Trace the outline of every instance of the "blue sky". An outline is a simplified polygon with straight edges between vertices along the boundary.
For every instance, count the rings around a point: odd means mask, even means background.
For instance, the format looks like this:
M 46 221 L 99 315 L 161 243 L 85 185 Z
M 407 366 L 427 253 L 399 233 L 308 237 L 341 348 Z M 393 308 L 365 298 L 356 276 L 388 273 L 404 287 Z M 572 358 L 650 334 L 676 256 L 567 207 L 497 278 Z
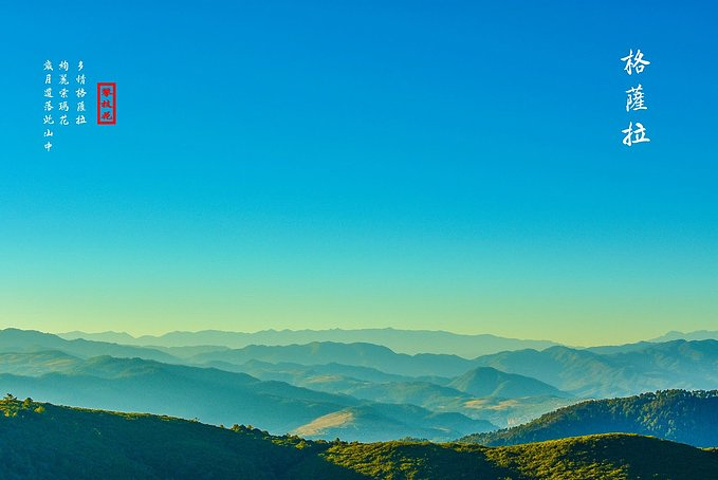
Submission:
M 1 11 L 3 54 L 0 183 L 0 325 L 56 331 L 113 329 L 141 333 L 212 328 L 248 331 L 270 328 L 422 328 L 552 339 L 577 344 L 633 341 L 658 335 L 669 329 L 694 330 L 718 326 L 718 207 L 716 138 L 716 7 L 694 2 L 601 2 L 586 6 L 577 2 L 270 2 L 255 2 L 51 3 L 5 6 Z M 113 80 L 118 86 L 118 125 L 70 127 L 57 132 L 52 153 L 42 150 L 42 63 L 83 60 L 89 84 Z M 626 76 L 619 58 L 640 47 L 652 64 L 640 75 Z M 644 122 L 652 142 L 626 148 L 621 133 L 630 120 Z M 624 91 L 640 82 L 644 87 L 648 111 L 626 114 Z

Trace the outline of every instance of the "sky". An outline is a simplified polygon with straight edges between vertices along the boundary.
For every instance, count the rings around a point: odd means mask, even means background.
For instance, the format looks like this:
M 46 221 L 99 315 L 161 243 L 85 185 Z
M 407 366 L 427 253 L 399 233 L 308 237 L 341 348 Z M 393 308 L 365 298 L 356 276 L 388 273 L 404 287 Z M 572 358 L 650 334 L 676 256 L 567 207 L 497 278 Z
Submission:
M 717 5 L 696 1 L 672 2 L 386 1 L 178 1 L 172 2 L 16 2 L 0 7 L 2 51 L 0 146 L 0 327 L 33 328 L 51 332 L 116 330 L 139 334 L 208 329 L 234 330 L 394 327 L 547 339 L 578 345 L 621 343 L 656 337 L 670 330 L 718 329 L 718 157 L 715 143 L 718 63 Z M 43 149 L 44 60 L 69 60 L 71 74 L 81 59 L 87 79 L 89 124 L 54 127 L 52 151 Z M 95 83 L 117 83 L 117 125 L 95 125 Z M 621 58 L 639 48 L 650 63 L 641 74 L 626 75 Z M 626 113 L 626 89 L 642 84 L 648 110 Z M 626 147 L 622 130 L 641 121 L 651 141 Z

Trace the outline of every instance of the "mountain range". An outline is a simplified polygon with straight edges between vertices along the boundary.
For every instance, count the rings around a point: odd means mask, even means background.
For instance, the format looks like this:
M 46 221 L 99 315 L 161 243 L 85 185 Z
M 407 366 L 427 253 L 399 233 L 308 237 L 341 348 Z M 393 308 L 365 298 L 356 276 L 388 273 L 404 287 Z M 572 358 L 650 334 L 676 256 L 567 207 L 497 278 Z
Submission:
M 76 331 L 57 334 L 68 340 L 81 339 L 141 346 L 172 347 L 205 346 L 221 346 L 237 349 L 252 345 L 283 346 L 316 342 L 355 343 L 368 343 L 384 346 L 398 353 L 415 354 L 421 353 L 452 354 L 467 358 L 509 350 L 517 350 L 529 348 L 540 350 L 558 344 L 554 342 L 542 340 L 523 340 L 487 334 L 466 335 L 442 331 L 414 330 L 403 330 L 390 328 L 345 330 L 341 329 L 319 330 L 267 330 L 251 333 L 210 330 L 195 332 L 171 332 L 158 336 L 147 335 L 135 337 L 123 332 L 88 333 Z
M 564 347 L 552 347 L 542 351 L 526 350 L 482 356 L 472 361 L 475 365 L 492 367 L 505 372 L 529 376 L 579 397 L 590 398 L 601 398 L 630 395 L 648 391 L 677 388 L 686 389 L 712 389 L 718 386 L 718 340 L 689 341 L 676 340 L 664 343 L 642 343 L 630 349 L 623 349 L 609 353 L 599 353 L 589 350 Z
M 196 422 L 142 414 L 126 414 L 61 407 L 28 399 L 21 401 L 9 395 L 0 402 L 0 458 L 4 478 L 63 479 L 145 479 L 250 478 L 262 480 L 313 479 L 353 480 L 366 479 L 423 479 L 448 480 L 475 478 L 529 480 L 606 478 L 619 479 L 670 478 L 674 480 L 688 480 L 718 478 L 718 453 L 654 438 L 630 435 L 597 435 L 508 447 L 487 447 L 463 443 L 434 443 L 405 441 L 374 443 L 310 441 L 294 436 L 272 436 L 258 429 L 236 425 L 231 428 L 220 428 Z
M 676 340 L 706 340 L 711 339 L 718 340 L 718 330 L 698 330 L 700 331 L 688 332 L 671 331 L 659 337 L 650 340 L 651 342 L 658 343 Z
M 340 437 L 353 440 L 373 441 L 411 436 L 438 440 L 455 438 L 474 429 L 486 431 L 495 428 L 491 423 L 452 412 L 436 412 L 411 404 L 391 404 L 358 399 L 352 396 L 316 391 L 276 381 L 262 381 L 249 375 L 216 369 L 174 365 L 136 358 L 126 359 L 104 356 L 82 359 L 60 352 L 0 353 L 0 387 L 22 395 L 83 407 L 125 411 L 137 411 L 200 419 L 217 425 L 238 423 L 259 425 L 273 432 L 284 433 L 296 430 L 307 432 L 306 425 L 312 425 L 312 433 L 305 433 L 306 437 L 331 438 Z M 330 423 L 318 421 L 328 416 L 336 420 Z
M 718 344 L 717 340 L 652 342 L 584 349 L 554 346 L 542 350 L 528 349 L 485 355 L 470 359 L 448 354 L 407 354 L 395 352 L 384 346 L 365 343 L 312 342 L 304 345 L 271 346 L 253 345 L 238 349 L 221 346 L 144 347 L 80 339 L 68 340 L 46 333 L 9 329 L 0 331 L 0 373 L 0 389 L 3 384 L 24 395 L 48 401 L 95 408 L 143 411 L 200 419 L 213 424 L 241 422 L 261 425 L 275 433 L 298 431 L 311 438 L 342 438 L 367 441 L 412 437 L 445 440 L 470 433 L 513 426 L 533 420 L 543 414 L 587 399 L 611 398 L 667 389 L 708 390 L 718 387 Z M 211 395 L 210 404 L 193 403 L 189 397 Z M 164 401 L 163 386 L 175 395 Z M 286 405 L 285 413 L 276 415 L 277 405 Z M 239 411 L 244 403 L 253 407 Z
M 710 339 L 652 342 L 585 348 L 550 345 L 543 348 L 525 348 L 469 357 L 447 353 L 403 353 L 369 342 L 311 341 L 303 344 L 242 346 L 180 344 L 145 346 L 79 338 L 69 339 L 41 332 L 10 329 L 0 331 L 0 389 L 32 400 L 20 401 L 9 395 L 0 404 L 0 461 L 10 478 L 176 478 L 475 478 L 518 479 L 578 478 L 711 478 L 715 476 L 718 439 L 718 341 Z M 63 408 L 56 403 L 91 409 Z

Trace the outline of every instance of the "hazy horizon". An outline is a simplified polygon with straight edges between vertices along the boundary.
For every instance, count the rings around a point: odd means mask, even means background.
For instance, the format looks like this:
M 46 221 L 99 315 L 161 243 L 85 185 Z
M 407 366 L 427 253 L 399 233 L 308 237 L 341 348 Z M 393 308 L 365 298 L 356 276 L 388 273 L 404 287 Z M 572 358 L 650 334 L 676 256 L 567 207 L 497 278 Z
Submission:
M 718 329 L 684 330 L 676 329 L 664 331 L 656 335 L 627 340 L 616 340 L 607 342 L 581 343 L 575 343 L 565 342 L 549 336 L 541 337 L 529 337 L 505 335 L 487 331 L 461 332 L 444 329 L 423 329 L 399 328 L 391 326 L 379 327 L 359 327 L 345 328 L 339 327 L 318 329 L 308 328 L 274 328 L 270 327 L 254 330 L 242 330 L 218 329 L 209 327 L 189 330 L 174 329 L 165 331 L 143 332 L 107 329 L 103 330 L 94 329 L 86 330 L 69 328 L 62 330 L 47 330 L 39 328 L 22 328 L 10 325 L 4 325 L 0 329 L 15 328 L 23 330 L 33 330 L 58 335 L 73 333 L 77 332 L 90 335 L 105 334 L 126 334 L 136 339 L 143 337 L 153 337 L 158 338 L 171 333 L 193 333 L 210 332 L 247 334 L 251 335 L 266 332 L 311 332 L 344 331 L 348 332 L 357 331 L 374 330 L 378 331 L 385 330 L 439 333 L 446 333 L 456 335 L 475 336 L 486 335 L 509 339 L 525 341 L 540 341 L 551 342 L 569 347 L 582 348 L 631 344 L 643 341 L 651 341 L 671 333 L 689 334 L 696 333 L 718 331 Z

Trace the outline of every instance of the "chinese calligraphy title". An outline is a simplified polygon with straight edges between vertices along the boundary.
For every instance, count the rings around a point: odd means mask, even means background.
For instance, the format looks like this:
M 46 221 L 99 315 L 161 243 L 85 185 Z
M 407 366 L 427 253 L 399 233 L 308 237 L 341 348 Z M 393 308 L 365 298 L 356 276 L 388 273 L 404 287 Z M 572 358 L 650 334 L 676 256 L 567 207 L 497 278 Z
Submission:
M 623 144 L 629 147 L 634 144 L 650 142 L 650 138 L 647 137 L 646 129 L 642 123 L 629 121 L 629 127 L 621 131 L 624 135 Z M 625 108 L 627 112 L 638 112 L 642 110 L 647 110 L 642 83 L 638 83 L 638 85 L 625 91 L 627 95 Z M 624 71 L 630 76 L 634 74 L 638 75 L 642 73 L 646 67 L 651 63 L 643 58 L 643 54 L 639 48 L 634 55 L 632 48 L 628 55 L 620 59 L 625 63 Z

